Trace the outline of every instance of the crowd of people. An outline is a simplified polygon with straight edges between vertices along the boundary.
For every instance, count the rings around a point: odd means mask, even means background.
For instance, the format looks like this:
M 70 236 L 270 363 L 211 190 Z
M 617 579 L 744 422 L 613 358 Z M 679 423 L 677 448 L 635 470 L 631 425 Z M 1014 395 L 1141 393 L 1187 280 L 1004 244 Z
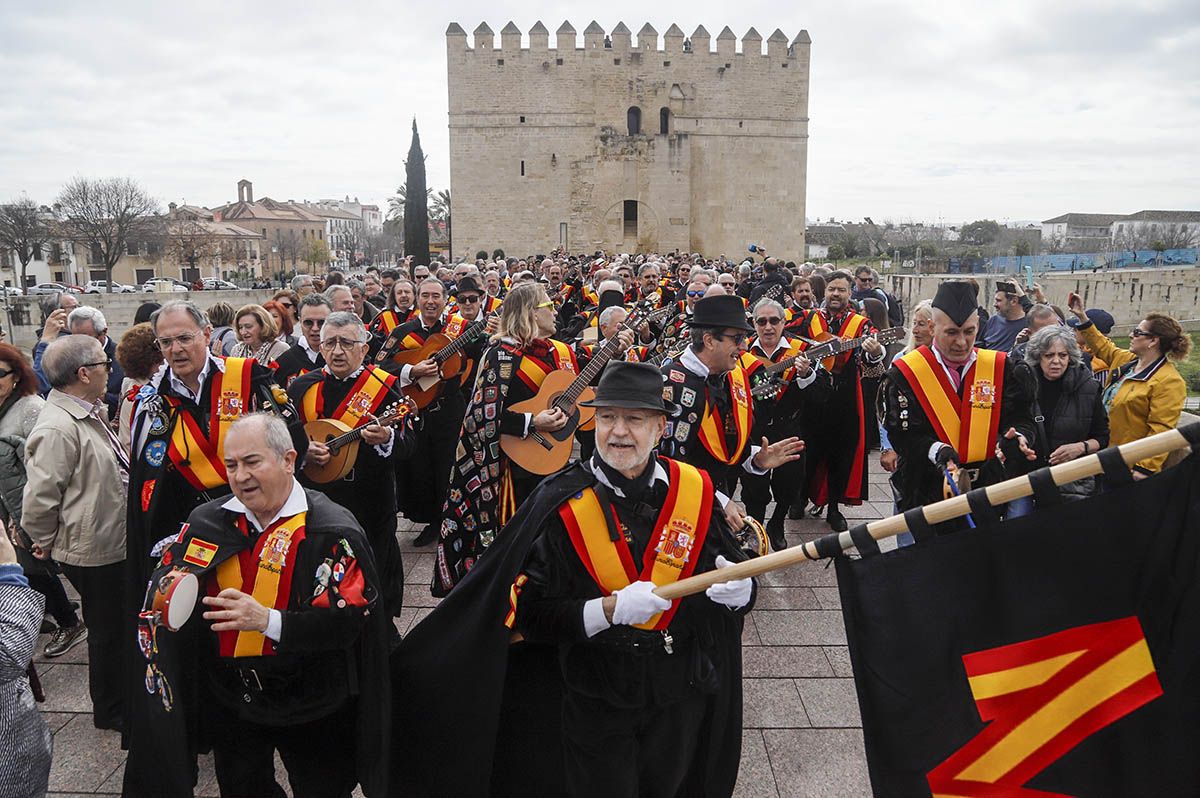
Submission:
M 34 351 L 0 347 L 0 611 L 5 612 L 5 669 L 2 794 L 37 795 L 46 789 L 51 739 L 32 704 L 39 685 L 30 661 L 38 632 L 52 634 L 42 653 L 52 659 L 87 641 L 94 726 L 119 731 L 129 751 L 125 795 L 191 795 L 197 752 L 212 751 L 222 796 L 279 796 L 273 754 L 280 754 L 295 796 L 415 794 L 505 794 L 509 789 L 574 795 L 729 794 L 736 780 L 740 743 L 740 628 L 758 593 L 752 578 L 731 579 L 681 599 L 663 600 L 654 588 L 788 546 L 784 520 L 815 516 L 837 533 L 849 528 L 843 509 L 868 500 L 868 456 L 877 448 L 899 512 L 1152 434 L 1177 424 L 1187 389 L 1172 362 L 1187 356 L 1191 340 L 1172 317 L 1152 312 L 1133 329 L 1128 351 L 1111 342 L 1112 316 L 1069 295 L 1062 310 L 1019 282 L 996 281 L 989 315 L 976 280 L 949 281 L 907 313 L 871 268 L 787 263 L 762 255 L 739 262 L 690 255 L 568 256 L 369 268 L 358 274 L 299 275 L 262 304 L 145 303 L 121 340 L 109 337 L 105 315 L 68 294 L 49 296 Z M 419 527 L 412 544 L 435 548 L 431 594 L 446 599 L 401 641 L 395 627 L 406 585 L 397 528 L 399 514 Z M 1104 490 L 1094 477 L 1066 487 L 1070 499 Z M 1134 464 L 1135 479 L 1162 469 L 1161 456 Z M 1008 517 L 1031 512 L 1032 502 L 1012 502 Z

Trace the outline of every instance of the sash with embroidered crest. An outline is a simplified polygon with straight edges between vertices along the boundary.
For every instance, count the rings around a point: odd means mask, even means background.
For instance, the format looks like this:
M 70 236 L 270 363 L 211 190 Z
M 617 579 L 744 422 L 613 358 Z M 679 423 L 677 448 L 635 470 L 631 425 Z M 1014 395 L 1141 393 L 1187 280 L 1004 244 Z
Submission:
M 669 480 L 668 494 L 657 519 L 639 568 L 626 540 L 619 530 L 610 530 L 609 517 L 619 522 L 615 506 L 606 513 L 595 490 L 590 488 L 570 499 L 559 508 L 559 514 L 581 561 L 599 588 L 608 595 L 636 581 L 647 580 L 660 587 L 688 577 L 694 572 L 708 532 L 714 494 L 709 474 L 690 465 L 667 458 L 660 458 L 660 462 L 667 468 Z M 669 608 L 636 627 L 647 630 L 666 629 L 681 603 L 677 598 Z
M 208 594 L 214 596 L 227 588 L 234 588 L 250 595 L 262 606 L 282 611 L 288 607 L 298 548 L 305 537 L 306 513 L 302 512 L 287 518 L 278 520 L 264 531 L 253 545 L 222 561 L 216 568 L 216 579 L 208 581 Z M 219 653 L 223 657 L 243 657 L 275 655 L 275 642 L 258 631 L 226 631 L 217 633 Z M 236 522 L 243 535 L 248 535 L 248 525 L 245 516 L 241 514 Z
M 1000 420 L 1000 402 L 1003 390 L 1006 353 L 977 348 L 975 361 L 962 377 L 962 397 L 953 386 L 943 367 L 929 347 L 923 346 L 896 360 L 895 364 L 916 396 L 939 440 L 955 448 L 964 463 L 982 462 L 994 456 Z
M 727 374 L 732 398 L 732 425 L 736 434 L 736 444 L 730 449 L 725 434 L 727 420 L 719 418 L 714 400 L 706 402 L 707 407 L 699 428 L 698 436 L 707 451 L 719 461 L 727 465 L 737 464 L 749 439 L 753 418 L 750 390 L 751 386 L 750 377 L 739 363 Z
M 167 454 L 178 471 L 195 488 L 202 491 L 227 484 L 228 479 L 223 462 L 223 441 L 228 429 L 238 417 L 249 411 L 253 359 L 228 357 L 224 361 L 224 369 L 212 375 L 208 430 L 202 430 L 194 417 L 189 413 L 179 409 L 180 401 L 172 397 L 164 397 L 175 409 L 176 422 L 169 437 Z
M 398 381 L 397 377 L 373 366 L 365 366 L 353 385 L 336 408 L 326 414 L 324 396 L 325 379 L 317 381 L 305 392 L 299 409 L 304 423 L 323 418 L 330 418 L 341 422 L 353 429 L 368 423 L 388 398 L 389 392 L 388 388 Z

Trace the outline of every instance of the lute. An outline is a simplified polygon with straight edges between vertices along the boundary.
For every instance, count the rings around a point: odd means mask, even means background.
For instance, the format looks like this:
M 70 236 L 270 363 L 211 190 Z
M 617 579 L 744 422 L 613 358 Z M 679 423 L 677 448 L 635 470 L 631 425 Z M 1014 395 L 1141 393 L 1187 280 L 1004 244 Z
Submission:
M 305 432 L 309 440 L 324 444 L 330 451 L 331 459 L 321 466 L 307 459 L 303 471 L 307 478 L 316 483 L 325 484 L 341 479 L 348 474 L 356 462 L 359 444 L 363 430 L 376 423 L 380 426 L 391 426 L 416 413 L 418 408 L 411 398 L 405 397 L 405 401 L 393 403 L 371 424 L 353 428 L 338 419 L 316 419 L 305 424 Z

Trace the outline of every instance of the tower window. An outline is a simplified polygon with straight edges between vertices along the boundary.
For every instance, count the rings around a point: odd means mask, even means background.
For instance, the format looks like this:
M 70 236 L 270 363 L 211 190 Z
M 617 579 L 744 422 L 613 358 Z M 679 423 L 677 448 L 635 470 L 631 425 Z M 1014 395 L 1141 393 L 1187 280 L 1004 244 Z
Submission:
M 621 59 L 619 58 L 614 58 L 614 65 L 620 65 L 621 63 Z
M 562 66 L 564 62 L 562 58 L 557 58 L 556 61 L 556 65 L 561 66 Z
M 498 60 L 497 58 L 497 65 L 499 66 L 503 66 L 505 62 L 503 58 L 499 58 Z
M 666 107 L 660 108 L 660 135 L 668 135 L 670 132 L 670 109 Z
M 636 106 L 631 106 L 627 112 L 628 135 L 639 135 L 641 132 L 641 112 L 640 108 Z
M 623 204 L 623 232 L 625 237 L 630 238 L 636 238 L 638 233 L 638 202 L 635 200 L 625 200 Z
M 520 164 L 520 174 L 521 176 L 525 176 L 525 161 L 521 159 Z
M 525 123 L 526 121 L 526 117 L 524 116 L 520 116 L 519 118 L 519 122 L 521 123 Z

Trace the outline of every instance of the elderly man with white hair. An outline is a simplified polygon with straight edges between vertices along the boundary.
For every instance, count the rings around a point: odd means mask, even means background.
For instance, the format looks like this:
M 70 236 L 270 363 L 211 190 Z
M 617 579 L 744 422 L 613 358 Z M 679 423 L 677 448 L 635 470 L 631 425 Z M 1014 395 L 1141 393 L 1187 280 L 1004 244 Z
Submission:
M 116 359 L 117 341 L 107 334 L 108 326 L 105 317 L 99 309 L 87 306 L 78 306 L 68 315 L 67 328 L 70 333 L 90 336 L 99 341 L 104 349 L 105 355 L 113 364 L 109 372 L 104 400 L 109 410 L 110 418 L 116 418 L 121 395 L 121 389 L 124 377 L 124 373 Z

